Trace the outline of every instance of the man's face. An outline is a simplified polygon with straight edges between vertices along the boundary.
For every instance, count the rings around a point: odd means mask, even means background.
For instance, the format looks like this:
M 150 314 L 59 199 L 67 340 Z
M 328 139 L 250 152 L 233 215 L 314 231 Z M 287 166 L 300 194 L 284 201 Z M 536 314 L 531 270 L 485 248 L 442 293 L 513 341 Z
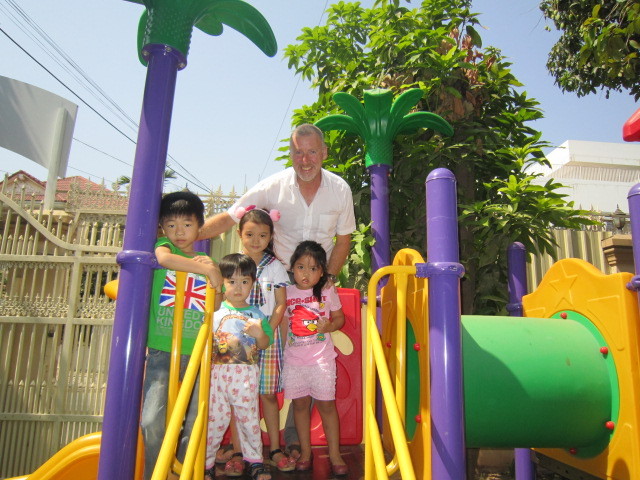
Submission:
M 327 148 L 323 140 L 316 135 L 311 134 L 309 135 L 296 135 L 292 138 L 290 148 L 290 156 L 292 160 L 293 167 L 297 175 L 299 182 L 310 182 L 316 179 L 320 173 L 323 162 L 327 157 Z

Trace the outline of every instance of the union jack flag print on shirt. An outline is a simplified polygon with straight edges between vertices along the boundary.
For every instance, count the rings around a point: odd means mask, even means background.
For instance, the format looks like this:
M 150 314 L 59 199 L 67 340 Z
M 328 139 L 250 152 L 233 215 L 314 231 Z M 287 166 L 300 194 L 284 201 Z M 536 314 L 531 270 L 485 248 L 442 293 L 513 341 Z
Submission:
M 185 285 L 185 297 L 184 308 L 204 312 L 205 308 L 205 298 L 207 282 L 204 278 L 196 274 L 189 273 Z M 160 306 L 175 307 L 176 283 L 176 277 L 174 271 L 167 271 L 163 288 L 160 295 Z

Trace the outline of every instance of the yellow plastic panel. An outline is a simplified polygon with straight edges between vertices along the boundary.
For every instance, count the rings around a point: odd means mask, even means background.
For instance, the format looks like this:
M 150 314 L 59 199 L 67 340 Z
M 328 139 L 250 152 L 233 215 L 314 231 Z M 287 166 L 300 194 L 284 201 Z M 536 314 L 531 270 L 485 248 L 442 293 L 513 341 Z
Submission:
M 577 259 L 566 259 L 558 262 L 548 271 L 537 290 L 523 298 L 524 316 L 546 318 L 563 311 L 575 311 L 588 318 L 604 337 L 609 347 L 608 355 L 613 355 L 618 377 L 620 402 L 618 419 L 615 424 L 610 444 L 603 452 L 593 458 L 581 458 L 565 450 L 551 449 L 539 449 L 543 454 L 603 479 L 612 480 L 626 480 L 640 478 L 640 437 L 639 433 L 640 407 L 640 375 L 639 368 L 640 350 L 638 341 L 640 318 L 636 293 L 627 290 L 626 285 L 633 275 L 627 273 L 605 275 L 588 263 Z
M 413 328 L 419 350 L 418 354 L 420 373 L 420 418 L 414 435 L 409 444 L 409 449 L 417 478 L 429 479 L 431 472 L 430 460 L 431 456 L 431 440 L 429 400 L 429 367 L 427 279 L 410 275 L 407 280 L 406 295 L 406 317 Z M 383 327 L 382 338 L 383 346 L 386 350 L 389 368 L 393 378 L 397 369 L 397 356 L 395 356 L 397 342 L 396 331 L 397 300 L 398 296 L 397 287 L 398 280 L 392 276 L 386 286 L 382 289 L 381 296 Z M 406 266 L 424 262 L 423 258 L 417 251 L 410 249 L 403 249 L 396 254 L 392 266 Z M 406 422 L 417 422 L 413 414 L 406 418 Z M 406 349 L 413 349 L 415 345 L 406 345 Z M 392 446 L 385 445 L 392 450 Z

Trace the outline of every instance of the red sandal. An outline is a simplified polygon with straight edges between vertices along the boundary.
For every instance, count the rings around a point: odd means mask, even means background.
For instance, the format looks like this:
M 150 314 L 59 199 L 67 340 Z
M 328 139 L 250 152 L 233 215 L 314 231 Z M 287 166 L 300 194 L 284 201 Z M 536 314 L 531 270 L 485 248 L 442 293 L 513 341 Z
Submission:
M 270 451 L 269 456 L 271 465 L 276 467 L 279 471 L 284 472 L 289 472 L 295 470 L 296 464 L 296 460 L 286 455 L 280 448 Z M 277 463 L 273 458 L 278 454 L 282 454 L 282 458 Z
M 237 452 L 232 455 L 231 460 L 226 463 L 224 469 L 224 474 L 228 477 L 242 477 L 244 474 L 245 464 L 243 460 L 242 461 L 243 455 L 241 452 Z

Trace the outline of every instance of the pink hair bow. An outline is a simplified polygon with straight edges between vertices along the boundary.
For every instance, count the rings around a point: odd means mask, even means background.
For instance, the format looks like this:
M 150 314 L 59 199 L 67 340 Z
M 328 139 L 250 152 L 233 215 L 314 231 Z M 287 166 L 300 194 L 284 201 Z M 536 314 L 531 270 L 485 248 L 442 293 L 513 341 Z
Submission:
M 236 218 L 240 219 L 248 212 L 252 210 L 258 208 L 254 205 L 250 205 L 246 207 L 239 207 L 235 210 L 234 214 Z M 259 208 L 258 209 L 268 214 L 273 222 L 277 222 L 281 216 L 279 210 L 273 209 L 269 211 Z

